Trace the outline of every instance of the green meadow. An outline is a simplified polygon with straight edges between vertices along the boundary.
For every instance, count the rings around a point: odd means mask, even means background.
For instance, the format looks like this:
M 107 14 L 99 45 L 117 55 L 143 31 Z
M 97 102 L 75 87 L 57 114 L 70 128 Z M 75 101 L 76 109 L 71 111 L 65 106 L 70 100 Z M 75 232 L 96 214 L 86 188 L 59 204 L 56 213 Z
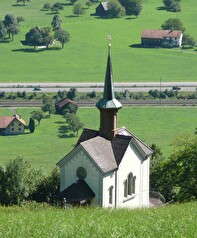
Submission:
M 181 19 L 188 33 L 193 37 L 197 38 L 196 16 L 197 0 L 181 0 L 182 11 L 179 13 L 173 13 L 157 9 L 163 5 L 161 0 L 143 0 L 143 9 L 140 17 L 136 19 L 128 16 L 118 19 L 101 19 L 93 15 L 98 4 L 93 4 L 89 9 L 85 8 L 85 4 L 86 0 L 79 0 L 84 4 L 85 14 L 78 17 L 73 15 L 72 11 L 73 6 L 69 5 L 69 0 L 63 0 L 64 6 L 64 10 L 59 14 L 63 22 L 63 28 L 69 32 L 71 36 L 70 42 L 66 44 L 65 49 L 61 50 L 58 42 L 48 50 L 38 50 L 34 53 L 32 47 L 22 46 L 20 41 L 25 39 L 25 35 L 32 27 L 39 26 L 41 27 L 50 26 L 54 15 L 49 11 L 41 10 L 46 0 L 33 0 L 24 6 L 18 6 L 15 0 L 0 0 L 0 18 L 2 21 L 7 13 L 24 17 L 25 21 L 20 23 L 20 33 L 16 35 L 14 41 L 9 43 L 0 43 L 0 67 L 1 71 L 0 76 L 0 82 L 19 82 L 23 83 L 38 82 L 103 82 L 104 78 L 108 45 L 107 35 L 112 34 L 112 57 L 114 76 L 115 82 L 148 82 L 153 81 L 157 82 L 161 81 L 197 81 L 197 50 L 165 49 L 145 49 L 137 47 L 140 42 L 141 33 L 143 29 L 159 29 L 162 23 L 169 18 L 173 18 L 177 17 Z M 46 1 L 52 4 L 58 1 L 52 0 Z
M 0 162 L 3 166 L 18 156 L 23 156 L 24 159 L 30 161 L 36 168 L 42 168 L 48 172 L 52 171 L 58 161 L 64 157 L 73 147 L 76 143 L 81 132 L 80 130 L 78 136 L 71 136 L 64 133 L 64 129 L 66 125 L 65 119 L 61 116 L 52 114 L 50 118 L 43 119 L 33 134 L 29 134 L 28 129 L 24 135 L 4 136 L 0 136 Z M 118 118 L 118 127 L 125 126 L 138 137 L 149 145 L 153 143 L 157 144 L 162 150 L 166 158 L 172 153 L 173 149 L 170 145 L 175 140 L 177 136 L 194 135 L 195 129 L 197 126 L 196 121 L 197 107 L 164 107 L 136 107 L 124 108 L 119 111 Z M 99 129 L 99 111 L 95 108 L 79 108 L 78 115 L 86 128 Z M 17 113 L 23 117 L 28 124 L 30 112 L 34 110 L 33 108 L 21 109 L 23 108 L 18 108 Z M 13 114 L 9 109 L 0 109 L 0 116 Z
M 158 237 L 167 238 L 196 238 L 197 208 L 197 202 L 192 203 L 188 203 L 165 206 L 159 208 L 139 209 L 130 210 L 122 209 L 115 209 L 85 208 L 59 209 L 52 207 L 46 207 L 42 205 L 20 207 L 0 207 L 0 236 L 4 238 L 58 238 L 69 238 L 73 237 L 78 238 L 96 238 L 100 237 L 105 238 L 146 238 Z

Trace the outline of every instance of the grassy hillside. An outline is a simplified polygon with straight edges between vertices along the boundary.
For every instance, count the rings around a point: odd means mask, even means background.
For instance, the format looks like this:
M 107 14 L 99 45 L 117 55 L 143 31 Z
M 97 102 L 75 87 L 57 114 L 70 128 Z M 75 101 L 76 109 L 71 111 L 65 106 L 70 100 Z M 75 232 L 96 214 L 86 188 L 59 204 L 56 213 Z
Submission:
M 63 28 L 70 32 L 71 40 L 63 50 L 53 49 L 46 51 L 42 51 L 35 53 L 31 51 L 32 47 L 21 46 L 20 40 L 24 40 L 26 33 L 33 27 L 38 26 L 42 27 L 50 25 L 54 15 L 50 12 L 42 11 L 42 7 L 46 1 L 42 0 L 39 1 L 33 0 L 25 6 L 17 6 L 15 0 L 10 1 L 4 0 L 0 0 L 0 19 L 3 19 L 7 12 L 16 16 L 23 16 L 26 21 L 21 23 L 20 30 L 20 34 L 16 36 L 14 42 L 6 43 L 0 43 L 1 53 L 0 67 L 1 69 L 0 82 L 99 82 L 103 82 L 106 64 L 107 46 L 107 35 L 112 34 L 112 56 L 115 82 L 158 81 L 176 81 L 197 81 L 197 52 L 193 50 L 167 49 L 147 49 L 130 47 L 140 43 L 140 36 L 143 29 L 159 29 L 162 23 L 170 17 L 179 17 L 183 22 L 187 32 L 195 38 L 197 35 L 197 30 L 195 22 L 197 4 L 197 0 L 181 0 L 182 12 L 178 13 L 173 13 L 158 9 L 162 4 L 162 0 L 143 0 L 143 9 L 140 17 L 136 19 L 125 16 L 119 19 L 101 19 L 90 15 L 95 12 L 96 4 L 92 5 L 89 9 L 85 9 L 85 14 L 79 17 L 73 16 L 72 10 L 74 6 L 68 5 L 69 1 L 64 0 L 64 9 L 60 14 L 63 24 Z M 47 0 L 52 4 L 58 1 Z M 85 0 L 80 0 L 85 7 Z M 58 43 L 56 46 L 61 47 Z
M 124 125 L 131 131 L 148 144 L 155 143 L 160 146 L 166 157 L 173 151 L 170 145 L 175 138 L 184 134 L 193 135 L 196 127 L 196 123 L 197 107 L 132 107 L 130 108 L 124 108 L 119 111 L 118 118 L 118 126 L 120 127 Z M 52 115 L 51 118 L 42 120 L 40 126 L 38 126 L 33 134 L 27 134 L 15 136 L 0 136 L 0 146 L 1 150 L 0 157 L 0 163 L 4 165 L 10 160 L 14 159 L 18 156 L 23 156 L 25 160 L 29 160 L 34 166 L 43 168 L 48 171 L 50 171 L 54 168 L 56 163 L 73 148 L 77 141 L 78 137 L 69 137 L 62 133 L 62 128 L 66 126 L 65 119 L 57 115 Z M 80 108 L 78 111 L 78 115 L 86 128 L 99 129 L 99 112 L 96 108 L 94 109 Z M 30 113 L 33 109 L 17 109 L 17 113 L 21 115 L 26 121 L 28 124 Z M 0 109 L 0 116 L 5 115 L 13 115 L 9 109 Z
M 120 209 L 114 210 L 94 208 L 90 208 L 82 209 L 83 208 L 65 210 L 53 208 L 45 208 L 41 206 L 33 208 L 23 207 L 25 208 L 11 207 L 0 207 L 0 211 L 1 215 L 0 220 L 0 235 L 4 238 L 41 238 L 83 238 L 96 238 L 100 237 L 105 238 L 131 238 L 135 237 L 140 238 L 151 237 L 174 238 L 178 238 L 182 237 L 187 238 L 192 238 L 196 237 L 196 228 L 197 218 L 196 214 L 197 206 L 197 202 L 180 204 L 151 209 L 146 209 L 124 210 Z

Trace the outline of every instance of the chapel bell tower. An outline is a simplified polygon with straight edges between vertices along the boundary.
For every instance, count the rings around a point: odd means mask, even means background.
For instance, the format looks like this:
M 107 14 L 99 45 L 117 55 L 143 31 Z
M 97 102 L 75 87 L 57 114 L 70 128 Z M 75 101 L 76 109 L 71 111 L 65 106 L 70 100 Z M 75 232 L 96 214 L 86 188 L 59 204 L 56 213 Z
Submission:
M 96 103 L 96 107 L 100 110 L 100 123 L 99 134 L 109 140 L 111 140 L 116 136 L 117 130 L 117 115 L 118 111 L 122 106 L 122 105 L 115 97 L 114 91 L 114 87 L 112 73 L 111 52 L 110 53 L 111 48 L 111 44 L 109 44 L 108 49 L 108 55 L 106 71 L 104 88 L 103 97 L 103 98 Z

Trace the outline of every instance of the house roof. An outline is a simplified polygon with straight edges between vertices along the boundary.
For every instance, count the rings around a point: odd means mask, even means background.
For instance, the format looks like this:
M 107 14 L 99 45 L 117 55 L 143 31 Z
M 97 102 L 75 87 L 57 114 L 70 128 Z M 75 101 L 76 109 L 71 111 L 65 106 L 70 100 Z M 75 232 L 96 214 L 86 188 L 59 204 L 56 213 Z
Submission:
M 102 2 L 100 3 L 105 11 L 109 10 L 108 9 L 108 2 Z
M 22 123 L 24 125 L 26 125 L 25 121 L 18 115 L 16 114 L 17 115 L 10 116 L 6 116 L 0 117 L 0 129 L 4 129 L 8 127 L 15 119 Z
M 64 190 L 58 195 L 58 198 L 66 198 L 67 203 L 81 203 L 81 204 L 85 202 L 89 201 L 96 196 L 95 195 L 95 194 L 84 180 L 80 179 L 79 180 L 72 184 Z
M 167 37 L 172 38 L 179 38 L 181 36 L 182 32 L 183 31 L 175 30 L 150 30 L 146 29 L 148 30 L 144 30 L 141 35 L 142 38 L 149 38 L 162 39 Z
M 74 101 L 67 98 L 63 98 L 65 99 L 60 100 L 57 104 L 59 108 L 61 108 L 68 104 L 69 103 L 74 104 L 72 105 L 76 105 L 78 104 Z

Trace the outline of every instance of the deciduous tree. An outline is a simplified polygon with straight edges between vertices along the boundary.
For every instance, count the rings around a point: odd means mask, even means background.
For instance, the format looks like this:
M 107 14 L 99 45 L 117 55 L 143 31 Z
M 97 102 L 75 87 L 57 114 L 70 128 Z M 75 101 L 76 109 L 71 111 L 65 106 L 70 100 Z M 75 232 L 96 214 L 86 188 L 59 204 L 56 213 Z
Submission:
M 125 15 L 125 8 L 120 4 L 118 0 L 110 0 L 108 3 L 108 7 L 107 16 L 111 18 L 117 18 L 121 17 Z
M 62 44 L 62 48 L 64 48 L 65 43 L 69 42 L 70 38 L 70 34 L 66 31 L 62 29 L 57 29 L 59 30 L 56 30 L 54 35 L 55 39 L 61 43 Z
M 181 20 L 177 18 L 170 18 L 164 22 L 161 26 L 162 29 L 165 30 L 179 30 L 183 32 L 185 31 L 185 29 Z
M 10 39 L 12 36 L 12 41 L 14 37 L 14 35 L 15 35 L 19 33 L 19 26 L 16 18 L 11 14 L 6 14 L 5 18 L 3 22 L 7 30 L 8 36 Z
M 77 114 L 73 114 L 67 113 L 66 116 L 66 120 L 69 126 L 69 129 L 75 133 L 78 134 L 79 129 L 83 128 L 83 123 L 80 122 L 80 119 L 75 115 Z
M 63 10 L 64 9 L 61 3 L 59 2 L 56 3 L 52 5 L 54 6 L 51 7 L 51 11 L 54 12 L 56 13 L 54 14 L 58 14 L 60 10 Z
M 75 3 L 73 9 L 73 13 L 78 16 L 84 14 L 84 11 L 81 3 Z
M 17 4 L 18 3 L 22 2 L 24 6 L 26 3 L 26 2 L 30 2 L 30 0 L 16 0 Z
M 54 31 L 60 30 L 62 28 L 61 23 L 62 25 L 62 21 L 59 15 L 55 15 L 53 18 L 52 23 L 51 21 L 51 25 Z
M 1 186 L 1 190 L 0 199 L 1 204 L 9 205 L 13 205 L 15 204 L 19 205 L 27 199 L 28 199 L 29 195 L 34 192 L 37 186 L 40 182 L 41 176 L 42 174 L 40 170 L 36 170 L 32 167 L 30 163 L 26 161 L 21 157 L 9 162 L 6 167 L 4 173 L 0 176 L 3 176 L 3 182 L 0 186 Z
M 38 125 L 40 125 L 41 120 L 44 118 L 44 114 L 43 111 L 39 110 L 36 110 L 30 113 L 33 115 L 31 117 L 36 120 L 38 121 Z
M 7 34 L 7 30 L 3 22 L 4 21 L 0 21 L 0 40 L 5 40 Z

